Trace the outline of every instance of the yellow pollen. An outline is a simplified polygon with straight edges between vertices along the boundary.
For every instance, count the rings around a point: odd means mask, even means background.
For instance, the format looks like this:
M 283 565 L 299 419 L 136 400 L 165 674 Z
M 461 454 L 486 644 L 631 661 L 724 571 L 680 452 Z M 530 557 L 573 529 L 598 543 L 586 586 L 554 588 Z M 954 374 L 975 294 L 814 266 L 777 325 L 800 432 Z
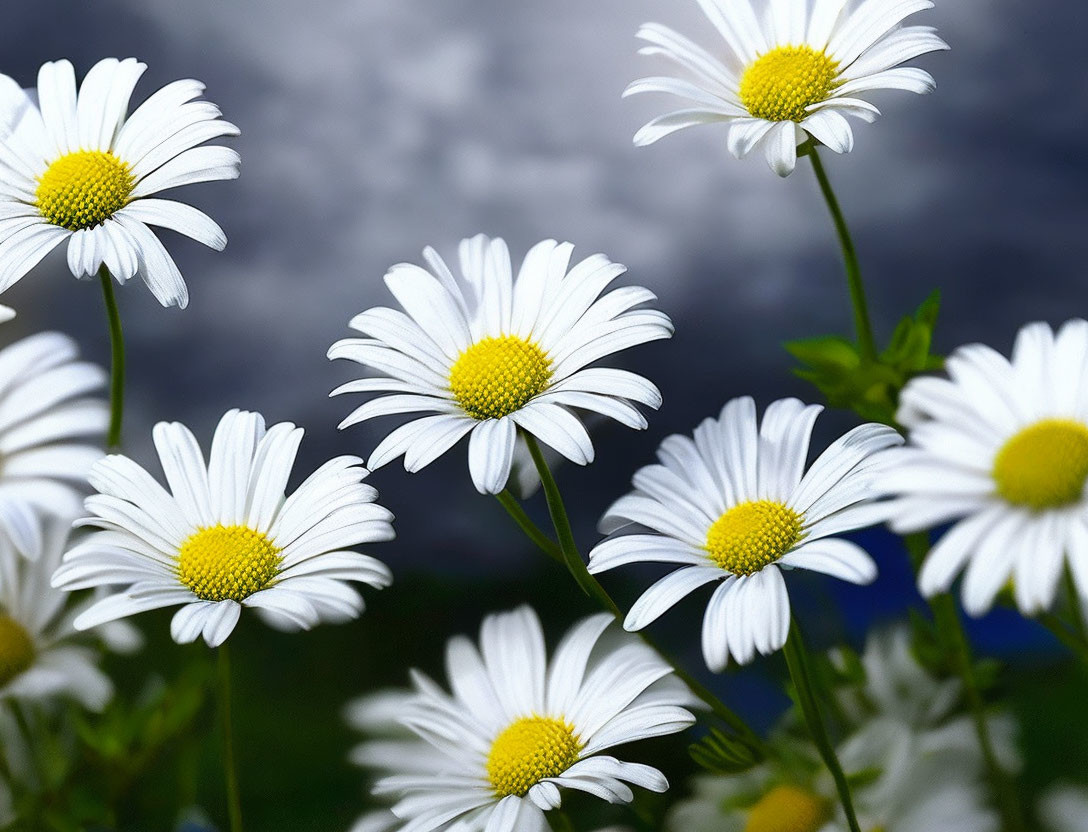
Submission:
M 36 193 L 38 210 L 43 217 L 51 223 L 74 231 L 99 225 L 127 204 L 136 180 L 128 164 L 108 151 L 77 151 L 63 156 L 53 162 L 40 178 Z
M 533 342 L 511 335 L 484 338 L 471 346 L 462 353 L 450 371 L 450 388 L 456 401 L 467 414 L 478 420 L 497 419 L 515 412 L 537 395 L 545 390 L 552 376 L 551 362 L 543 350 Z
M 179 581 L 191 589 L 199 599 L 213 601 L 232 600 L 240 601 L 269 585 L 278 573 L 281 561 L 280 550 L 263 534 L 243 526 L 235 525 L 229 526 L 218 525 L 198 530 L 183 543 L 179 550 L 177 568 Z
M 1082 497 L 1088 478 L 1088 426 L 1076 421 L 1063 419 L 1046 419 L 1024 429 L 1009 439 L 996 455 L 992 474 L 999 494 L 1008 502 L 1038 511 L 1074 503 Z
M 33 642 L 25 628 L 11 617 L 0 612 L 0 686 L 5 686 L 33 665 L 35 650 Z
M 501 797 L 526 795 L 532 786 L 546 778 L 558 776 L 577 761 L 582 745 L 575 736 L 573 727 L 564 720 L 545 717 L 528 717 L 519 719 L 506 728 L 493 742 L 486 764 L 488 776 L 494 792 Z
M 735 575 L 751 575 L 776 561 L 792 548 L 802 538 L 803 516 L 776 501 L 758 500 L 739 504 L 727 510 L 711 527 L 707 535 L 706 548 L 712 560 L 723 569 Z
M 739 94 L 741 102 L 753 117 L 774 121 L 801 121 L 809 115 L 806 107 L 826 100 L 837 84 L 838 63 L 821 51 L 817 51 L 806 45 L 778 47 L 762 55 L 747 67 L 740 81 Z
M 818 832 L 832 817 L 831 804 L 825 799 L 793 786 L 782 785 L 774 788 L 765 795 L 750 809 L 744 832 Z

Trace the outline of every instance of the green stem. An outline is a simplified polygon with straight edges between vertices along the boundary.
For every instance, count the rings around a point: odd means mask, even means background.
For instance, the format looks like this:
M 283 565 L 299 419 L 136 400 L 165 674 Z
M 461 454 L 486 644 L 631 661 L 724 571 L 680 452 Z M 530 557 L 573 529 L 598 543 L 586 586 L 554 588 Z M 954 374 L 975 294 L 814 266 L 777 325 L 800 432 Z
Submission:
M 220 703 L 223 726 L 223 761 L 228 804 L 228 811 L 231 832 L 243 832 L 240 792 L 237 773 L 231 711 L 231 680 L 230 659 L 228 647 L 225 643 L 218 648 L 218 667 Z
M 806 649 L 797 622 L 793 620 L 790 627 L 790 633 L 784 649 L 785 656 L 791 677 L 797 691 L 798 699 L 812 738 L 826 766 L 833 777 L 848 824 L 851 832 L 860 832 L 860 827 L 856 817 L 849 785 L 828 734 L 814 689 Z
M 125 353 L 124 340 L 120 316 L 115 296 L 112 277 L 106 266 L 102 265 L 99 271 L 109 328 L 111 348 L 110 419 L 107 440 L 108 447 L 115 448 L 120 446 L 123 416 L 125 377 Z
M 504 490 L 495 496 L 499 502 L 530 540 L 543 551 L 558 562 L 563 563 L 563 553 L 559 546 L 540 529 L 531 519 L 514 496 L 508 490 Z
M 974 659 L 962 619 L 952 596 L 943 592 L 928 601 L 938 632 L 943 639 L 962 682 L 965 697 L 990 779 L 1005 820 L 1005 828 L 1010 832 L 1026 832 L 1027 828 L 1015 783 L 999 762 L 989 729 L 984 700 L 974 670 Z M 904 539 L 916 568 L 920 567 L 929 548 L 929 538 L 925 532 L 907 535 Z
M 563 562 L 584 592 L 622 623 L 623 613 L 604 588 L 589 571 L 576 546 L 569 520 L 559 489 L 535 438 L 527 432 L 524 437 L 540 477 L 551 517 L 559 542 L 560 553 Z M 766 756 L 767 750 L 765 743 L 743 720 L 651 640 L 648 636 L 641 632 L 636 634 L 672 667 L 674 672 L 690 689 L 700 699 L 756 753 Z M 556 545 L 540 532 L 536 537 L 543 537 L 552 546 Z
M 812 144 L 807 155 L 810 159 L 823 196 L 831 214 L 840 242 L 853 309 L 855 326 L 859 346 L 862 356 L 870 361 L 877 357 L 877 351 L 858 259 L 854 244 L 837 199 L 817 151 L 816 144 Z

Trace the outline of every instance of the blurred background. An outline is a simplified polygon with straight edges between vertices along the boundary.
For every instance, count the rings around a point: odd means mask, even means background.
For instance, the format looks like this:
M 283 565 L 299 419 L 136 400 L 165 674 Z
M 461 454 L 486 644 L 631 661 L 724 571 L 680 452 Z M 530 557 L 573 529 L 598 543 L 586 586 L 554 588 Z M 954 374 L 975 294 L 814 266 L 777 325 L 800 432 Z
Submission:
M 150 426 L 163 419 L 187 422 L 205 443 L 223 410 L 239 406 L 306 426 L 298 479 L 333 454 L 366 454 L 395 423 L 385 419 L 339 433 L 335 425 L 359 400 L 327 400 L 327 392 L 358 372 L 324 358 L 354 312 L 391 301 L 380 278 L 392 263 L 416 261 L 427 243 L 453 259 L 459 239 L 481 232 L 506 238 L 516 258 L 545 236 L 571 240 L 583 257 L 599 250 L 629 267 L 629 281 L 651 287 L 677 325 L 676 338 L 629 352 L 618 362 L 658 382 L 666 402 L 644 434 L 603 423 L 594 432 L 598 461 L 587 469 L 558 471 L 583 549 L 596 542 L 595 521 L 667 434 L 688 431 L 732 396 L 752 393 L 762 405 L 783 395 L 816 395 L 792 375 L 784 340 L 850 329 L 850 317 L 837 244 L 808 166 L 779 181 L 759 158 L 739 163 L 727 154 L 720 126 L 686 131 L 645 150 L 631 146 L 634 130 L 674 101 L 619 97 L 628 82 L 666 67 L 636 54 L 635 29 L 648 19 L 665 22 L 711 48 L 717 37 L 693 3 L 656 0 L 554 0 L 544 3 L 485 0 L 185 0 L 37 0 L 9 5 L 0 35 L 0 69 L 29 86 L 44 60 L 68 56 L 81 76 L 101 56 L 135 56 L 150 64 L 133 102 L 173 79 L 195 76 L 241 131 L 242 179 L 185 189 L 184 198 L 218 219 L 231 241 L 222 255 L 163 231 L 191 290 L 188 310 L 162 310 L 138 281 L 119 293 L 131 361 L 125 450 L 151 468 Z M 945 296 L 937 350 L 979 339 L 1005 351 L 1021 323 L 1084 315 L 1088 233 L 1084 9 L 1071 0 L 1040 5 L 1007 0 L 941 0 L 913 21 L 937 26 L 953 50 L 920 60 L 940 85 L 930 98 L 894 93 L 875 99 L 886 115 L 873 126 L 859 125 L 854 153 L 826 160 L 860 250 L 880 337 L 937 286 Z M 352 738 L 339 717 L 346 700 L 379 686 L 404 682 L 409 664 L 437 671 L 445 638 L 474 630 L 484 612 L 529 601 L 557 634 L 589 608 L 566 578 L 524 541 L 499 507 L 471 487 L 463 445 L 412 477 L 393 463 L 371 478 L 399 520 L 397 542 L 370 549 L 395 569 L 397 585 L 370 596 L 371 610 L 354 624 L 285 637 L 245 619 L 235 640 L 242 777 L 251 829 L 343 830 L 366 803 L 362 779 L 345 761 Z M 1063 655 L 1035 626 L 1001 610 L 972 627 L 978 646 L 1011 662 L 1010 686 L 1030 724 L 1040 766 L 1088 772 L 1082 705 L 1074 727 L 1040 715 L 1083 700 L 1084 686 L 1059 667 Z M 863 537 L 883 568 L 875 588 L 800 578 L 790 588 L 803 623 L 817 645 L 859 640 L 872 624 L 901 618 L 916 600 L 905 558 L 894 538 L 875 531 Z M 3 298 L 20 312 L 3 340 L 50 327 L 74 334 L 92 358 L 107 363 L 108 346 L 98 286 L 73 280 L 60 254 L 46 261 Z M 702 594 L 657 624 L 658 633 L 729 702 L 764 727 L 783 706 L 776 661 L 714 679 L 705 674 L 697 646 Z M 169 678 L 208 651 L 168 645 L 166 615 L 139 619 L 152 642 L 142 654 L 110 662 L 132 692 L 154 673 Z M 133 790 L 133 810 L 164 813 L 176 800 L 220 809 L 214 745 L 191 751 L 207 763 L 200 778 Z M 656 572 L 625 569 L 605 582 L 626 605 Z M 853 423 L 852 416 L 829 413 L 817 428 L 823 443 Z M 670 775 L 681 779 L 688 767 L 681 748 Z M 544 521 L 541 497 L 528 508 Z

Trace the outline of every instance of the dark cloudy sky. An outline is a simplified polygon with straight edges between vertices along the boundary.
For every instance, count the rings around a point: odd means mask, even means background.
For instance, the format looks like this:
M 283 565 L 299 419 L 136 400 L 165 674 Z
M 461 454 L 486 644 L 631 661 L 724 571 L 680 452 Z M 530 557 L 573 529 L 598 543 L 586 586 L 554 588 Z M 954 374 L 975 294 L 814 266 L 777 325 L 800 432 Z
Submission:
M 564 470 L 563 481 L 578 500 L 578 527 L 588 545 L 596 517 L 667 433 L 689 429 L 733 395 L 751 392 L 761 400 L 808 391 L 789 376 L 782 340 L 846 328 L 850 320 L 835 241 L 811 174 L 804 164 L 785 182 L 772 175 L 759 158 L 740 164 L 724 151 L 725 129 L 701 127 L 639 151 L 630 144 L 635 129 L 673 102 L 648 96 L 621 101 L 627 82 L 666 67 L 636 54 L 635 29 L 646 20 L 664 21 L 711 47 L 717 37 L 693 3 L 658 0 L 361 0 L 357 1 L 97 0 L 93 3 L 38 0 L 11 5 L 0 33 L 1 69 L 28 85 L 43 60 L 69 56 L 81 75 L 99 56 L 138 56 L 150 65 L 136 98 L 177 77 L 201 78 L 228 118 L 241 126 L 242 179 L 177 192 L 218 218 L 231 240 L 221 255 L 169 234 L 169 243 L 191 287 L 192 303 L 184 312 L 160 309 L 142 285 L 120 292 L 132 361 L 127 447 L 147 463 L 149 425 L 160 418 L 185 420 L 206 439 L 217 417 L 232 405 L 260 409 L 272 421 L 290 419 L 308 427 L 307 465 L 337 453 L 366 453 L 393 423 L 382 421 L 338 435 L 334 426 L 353 404 L 325 395 L 354 372 L 323 357 L 354 311 L 389 300 L 380 279 L 389 264 L 417 258 L 426 243 L 452 255 L 459 239 L 481 231 L 505 237 L 518 255 L 544 236 L 570 239 L 584 255 L 600 250 L 630 267 L 629 280 L 651 287 L 677 323 L 677 338 L 632 352 L 622 360 L 661 384 L 666 404 L 644 435 L 607 425 L 597 431 L 598 461 L 589 472 Z M 881 333 L 936 286 L 946 294 L 939 346 L 983 338 L 1005 349 L 1021 322 L 1084 314 L 1088 232 L 1084 142 L 1088 101 L 1082 3 L 1064 0 L 1041 5 L 1010 0 L 940 0 L 939 8 L 914 20 L 936 25 L 953 49 L 921 61 L 939 80 L 933 97 L 890 93 L 877 100 L 886 117 L 857 129 L 857 149 L 828 163 L 858 241 Z M 465 561 L 512 568 L 529 556 L 492 506 L 471 490 L 463 447 L 414 478 L 391 465 L 374 479 L 403 523 L 390 559 L 403 565 L 456 568 Z M 92 356 L 107 357 L 98 286 L 77 283 L 54 257 L 3 298 L 20 310 L 14 331 L 58 327 L 75 333 Z

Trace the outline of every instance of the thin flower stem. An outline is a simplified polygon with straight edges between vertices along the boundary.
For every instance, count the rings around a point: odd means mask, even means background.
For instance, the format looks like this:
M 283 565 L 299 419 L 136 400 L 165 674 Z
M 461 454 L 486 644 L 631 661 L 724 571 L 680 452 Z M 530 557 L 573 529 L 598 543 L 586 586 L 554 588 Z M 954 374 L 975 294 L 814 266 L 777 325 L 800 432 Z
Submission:
M 1006 832 L 1026 832 L 1027 828 L 1016 783 L 1000 764 L 989 729 L 984 700 L 974 670 L 974 659 L 961 616 L 951 595 L 943 593 L 930 599 L 929 603 L 939 635 L 945 640 L 963 685 L 964 693 L 991 782 L 1004 817 Z M 906 535 L 904 540 L 917 570 L 929 550 L 929 538 L 925 532 Z
M 832 776 L 851 832 L 860 832 L 860 826 L 857 820 L 849 785 L 827 731 L 813 685 L 806 649 L 798 624 L 792 619 L 784 652 L 791 678 L 797 691 L 798 699 L 812 738 L 825 764 Z
M 622 623 L 623 613 L 604 588 L 590 572 L 577 548 L 561 494 L 535 438 L 526 432 L 525 439 L 541 479 L 550 514 L 558 539 L 562 560 L 580 587 L 618 620 Z M 763 756 L 767 755 L 767 745 L 744 721 L 692 675 L 685 670 L 647 635 L 641 632 L 636 634 L 672 667 L 674 672 L 689 688 L 702 701 L 754 751 Z M 555 545 L 542 533 L 538 534 L 551 545 Z M 550 555 L 549 549 L 538 543 Z M 536 542 L 537 536 L 529 535 Z
M 528 515 L 514 496 L 508 490 L 504 490 L 495 496 L 499 502 L 531 541 L 547 554 L 560 563 L 564 562 L 562 549 L 536 525 Z
M 231 713 L 231 676 L 229 651 L 227 645 L 223 644 L 217 649 L 220 704 L 223 726 L 223 761 L 228 804 L 228 812 L 231 832 L 242 832 L 243 828 L 240 793 L 237 772 Z
M 853 309 L 855 326 L 859 348 L 864 359 L 873 360 L 878 356 L 867 303 L 866 294 L 855 247 L 837 199 L 817 151 L 816 144 L 812 144 L 807 154 L 810 159 L 823 196 L 831 214 L 840 242 Z
M 123 419 L 125 376 L 125 348 L 121 320 L 115 296 L 112 278 L 106 266 L 102 265 L 99 270 L 108 322 L 111 346 L 110 419 L 107 440 L 108 447 L 115 448 L 120 446 Z

